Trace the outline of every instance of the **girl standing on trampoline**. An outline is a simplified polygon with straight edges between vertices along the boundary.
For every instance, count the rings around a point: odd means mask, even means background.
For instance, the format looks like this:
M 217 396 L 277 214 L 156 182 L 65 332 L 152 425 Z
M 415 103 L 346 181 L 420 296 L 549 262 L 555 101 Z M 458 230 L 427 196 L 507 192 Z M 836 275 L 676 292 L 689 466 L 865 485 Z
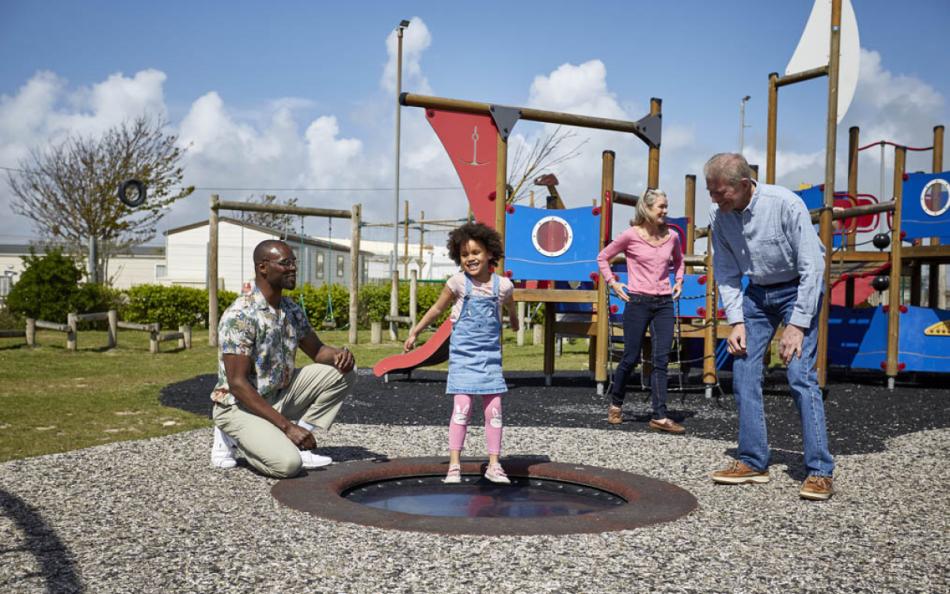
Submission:
M 518 322 L 513 305 L 513 284 L 509 279 L 494 274 L 492 270 L 504 253 L 500 237 L 496 231 L 481 223 L 469 223 L 457 228 L 450 233 L 447 245 L 450 257 L 463 269 L 449 278 L 439 298 L 410 332 L 403 346 L 406 352 L 412 349 L 420 332 L 438 318 L 451 303 L 453 328 L 450 340 L 449 365 L 446 393 L 455 395 L 449 427 L 450 462 L 444 483 L 459 483 L 461 479 L 460 455 L 463 448 L 471 412 L 472 395 L 482 396 L 489 463 L 484 478 L 496 483 L 511 483 L 499 462 L 503 430 L 502 415 L 502 394 L 508 390 L 502 375 L 502 305 L 507 306 L 511 328 L 518 330 Z
M 649 327 L 653 351 L 651 383 L 652 417 L 648 424 L 651 429 L 673 433 L 682 433 L 686 430 L 667 416 L 667 372 L 669 355 L 672 345 L 674 322 L 673 300 L 679 297 L 682 287 L 684 268 L 679 236 L 667 226 L 668 198 L 664 192 L 651 188 L 637 201 L 635 218 L 631 221 L 631 226 L 601 251 L 597 258 L 600 272 L 610 287 L 625 304 L 623 315 L 624 353 L 615 373 L 611 387 L 611 403 L 608 409 L 608 423 L 620 425 L 627 381 L 640 356 L 641 345 Z M 628 277 L 626 288 L 610 269 L 609 260 L 622 251 L 625 255 Z M 671 269 L 675 271 L 675 282 L 671 288 L 669 277 Z

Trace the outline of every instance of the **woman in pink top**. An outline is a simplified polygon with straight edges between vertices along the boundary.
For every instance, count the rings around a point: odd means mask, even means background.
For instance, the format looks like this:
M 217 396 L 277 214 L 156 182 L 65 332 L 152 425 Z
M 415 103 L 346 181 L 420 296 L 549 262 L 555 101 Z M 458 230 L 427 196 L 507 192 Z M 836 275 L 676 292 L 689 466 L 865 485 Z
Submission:
M 623 316 L 624 340 L 624 352 L 611 384 L 611 404 L 608 409 L 608 423 L 620 424 L 627 380 L 638 361 L 643 340 L 649 327 L 653 349 L 651 385 L 653 414 L 648 426 L 652 429 L 673 433 L 683 433 L 685 428 L 667 417 L 667 373 L 669 354 L 672 345 L 674 321 L 673 300 L 680 296 L 684 270 L 682 252 L 678 235 L 667 227 L 668 198 L 663 191 L 650 189 L 637 203 L 635 216 L 630 227 L 601 251 L 597 258 L 600 272 L 610 287 L 625 304 Z M 625 255 L 628 274 L 628 280 L 626 288 L 610 269 L 609 260 L 621 252 Z M 671 269 L 675 271 L 675 283 L 671 286 L 669 277 Z

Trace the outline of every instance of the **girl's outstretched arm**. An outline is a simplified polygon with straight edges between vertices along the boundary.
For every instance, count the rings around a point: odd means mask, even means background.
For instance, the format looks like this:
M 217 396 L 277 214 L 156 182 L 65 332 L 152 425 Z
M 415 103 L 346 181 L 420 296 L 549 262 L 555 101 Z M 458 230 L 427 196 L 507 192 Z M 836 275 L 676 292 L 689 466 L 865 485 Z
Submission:
M 431 324 L 435 319 L 439 317 L 454 300 L 455 296 L 448 286 L 445 286 L 436 301 L 410 331 L 408 336 L 404 344 L 404 352 L 408 352 L 414 348 L 417 337 L 420 332 Z

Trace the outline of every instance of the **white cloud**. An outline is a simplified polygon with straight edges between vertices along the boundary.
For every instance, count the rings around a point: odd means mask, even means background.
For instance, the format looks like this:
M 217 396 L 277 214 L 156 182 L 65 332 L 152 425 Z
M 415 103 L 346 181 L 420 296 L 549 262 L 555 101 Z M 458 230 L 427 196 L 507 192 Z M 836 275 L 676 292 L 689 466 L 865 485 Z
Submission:
M 413 17 L 403 34 L 402 90 L 411 89 L 415 92 L 422 94 L 431 94 L 431 88 L 422 71 L 421 62 L 422 55 L 431 43 L 432 37 L 425 23 L 418 17 Z M 391 96 L 396 92 L 396 76 L 398 52 L 398 45 L 397 32 L 392 30 L 386 40 L 388 60 L 383 70 L 380 82 L 381 87 Z

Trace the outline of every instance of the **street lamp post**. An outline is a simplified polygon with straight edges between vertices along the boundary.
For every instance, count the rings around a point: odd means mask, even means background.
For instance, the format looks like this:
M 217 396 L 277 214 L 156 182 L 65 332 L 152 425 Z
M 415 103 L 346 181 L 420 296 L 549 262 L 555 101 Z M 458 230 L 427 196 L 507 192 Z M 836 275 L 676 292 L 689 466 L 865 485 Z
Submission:
M 751 126 L 745 126 L 745 109 L 746 103 L 750 100 L 751 96 L 747 95 L 741 99 L 740 104 L 739 138 L 739 154 L 742 154 L 744 147 L 744 129 Z
M 397 269 L 398 235 L 399 207 L 400 172 L 400 147 L 401 125 L 401 107 L 399 101 L 401 92 L 403 39 L 404 31 L 410 24 L 410 20 L 402 20 L 397 27 L 397 55 L 396 88 L 395 141 L 395 161 L 394 200 L 393 244 L 390 273 L 394 273 Z

